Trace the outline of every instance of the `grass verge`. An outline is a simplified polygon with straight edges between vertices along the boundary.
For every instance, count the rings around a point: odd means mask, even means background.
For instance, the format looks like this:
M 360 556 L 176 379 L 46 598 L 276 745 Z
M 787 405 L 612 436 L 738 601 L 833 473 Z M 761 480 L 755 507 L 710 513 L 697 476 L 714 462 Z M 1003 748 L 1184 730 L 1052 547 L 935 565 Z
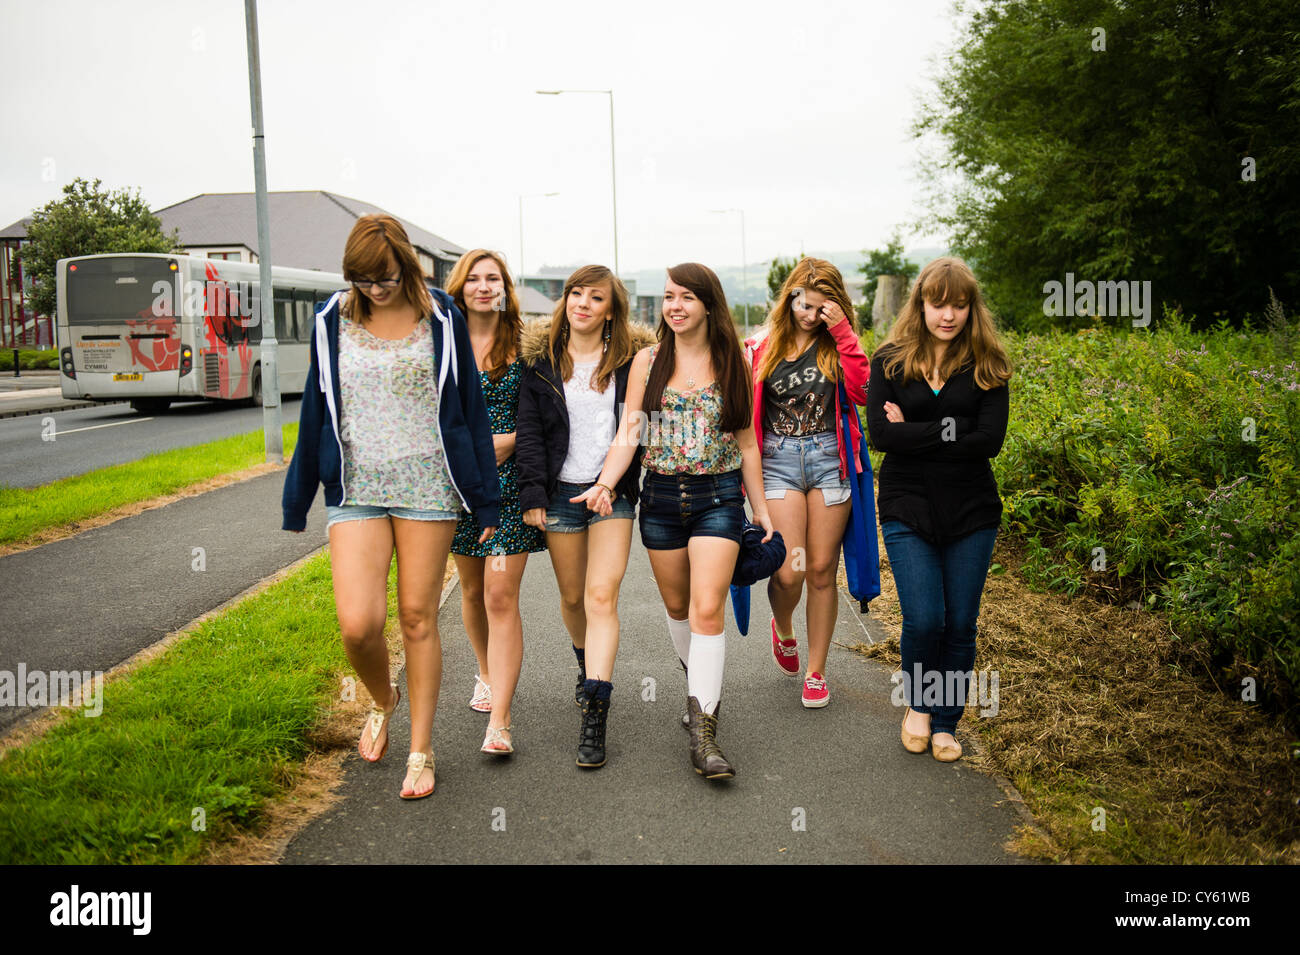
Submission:
M 70 711 L 42 736 L 0 757 L 0 863 L 150 864 L 196 862 L 206 857 L 214 846 L 261 827 L 269 802 L 292 785 L 338 697 L 341 677 L 350 671 L 337 633 L 328 552 L 307 560 L 297 572 L 224 612 L 202 622 L 161 657 L 104 686 L 102 715 L 91 719 Z
M 78 524 L 113 511 L 169 494 L 228 473 L 242 471 L 262 464 L 265 456 L 263 434 L 260 430 L 189 447 L 160 452 L 134 461 L 64 479 L 34 488 L 0 488 L 0 548 L 18 549 L 56 528 L 79 530 Z M 283 425 L 284 453 L 287 461 L 296 445 L 297 422 Z
M 981 718 L 979 700 L 969 702 L 961 732 L 977 736 L 984 753 L 963 760 L 1012 780 L 1049 840 L 1025 827 L 1011 848 L 1023 854 L 1056 862 L 1119 864 L 1300 863 L 1300 760 L 1294 758 L 1296 744 L 1281 718 L 1212 684 L 1212 666 L 1189 669 L 1187 652 L 1160 615 L 1031 589 L 1021 576 L 1024 552 L 1000 538 L 982 598 L 977 668 L 998 673 L 997 713 Z M 884 546 L 880 546 L 882 595 L 872 608 L 891 639 L 857 650 L 897 667 L 901 616 Z

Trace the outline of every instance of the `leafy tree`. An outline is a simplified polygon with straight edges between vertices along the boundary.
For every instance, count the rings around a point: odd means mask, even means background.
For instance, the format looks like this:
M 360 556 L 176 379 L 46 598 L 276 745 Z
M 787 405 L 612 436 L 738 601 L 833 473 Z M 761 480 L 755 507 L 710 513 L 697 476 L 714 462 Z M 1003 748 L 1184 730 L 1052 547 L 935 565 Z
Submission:
M 867 260 L 857 270 L 865 276 L 864 287 L 864 303 L 858 309 L 859 320 L 863 327 L 869 327 L 878 279 L 882 275 L 894 275 L 904 277 L 904 286 L 910 286 L 911 281 L 918 274 L 918 267 L 904 258 L 902 237 L 895 233 L 883 250 L 863 250 Z
M 64 187 L 62 199 L 51 201 L 35 212 L 28 228 L 29 243 L 22 251 L 23 266 L 33 282 L 32 306 L 38 314 L 54 315 L 56 303 L 55 265 L 59 259 L 82 255 L 125 252 L 165 253 L 179 250 L 179 234 L 165 235 L 157 218 L 151 214 L 143 199 L 123 189 L 113 192 L 103 190 L 99 178 L 92 182 L 79 178 Z
M 770 293 L 771 300 L 775 300 L 779 295 L 782 285 L 794 267 L 804 256 L 800 254 L 799 259 L 792 258 L 784 259 L 778 256 L 772 260 L 767 276 L 767 283 Z
M 944 157 L 928 165 L 933 214 L 954 231 L 954 249 L 973 263 L 1002 317 L 1025 328 L 1045 324 L 1043 285 L 1073 272 L 1077 280 L 1150 281 L 1155 302 L 1180 307 L 1206 325 L 1222 312 L 1239 321 L 1248 311 L 1262 311 L 1270 284 L 1284 301 L 1300 295 L 1300 55 L 1294 4 L 1263 0 L 1126 0 L 989 0 L 970 12 L 963 38 L 938 75 L 938 101 L 922 109 L 916 135 L 936 134 L 945 144 Z

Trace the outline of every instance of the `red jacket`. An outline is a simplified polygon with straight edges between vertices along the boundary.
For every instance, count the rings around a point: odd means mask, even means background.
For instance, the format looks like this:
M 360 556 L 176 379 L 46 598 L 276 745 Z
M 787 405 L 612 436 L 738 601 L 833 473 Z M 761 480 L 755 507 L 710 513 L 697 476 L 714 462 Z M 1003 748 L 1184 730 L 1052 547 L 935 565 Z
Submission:
M 857 405 L 866 406 L 866 388 L 870 373 L 870 365 L 853 330 L 852 319 L 846 318 L 829 329 L 836 343 L 844 384 L 850 401 Z M 769 342 L 766 335 L 756 335 L 745 341 L 745 347 L 753 369 L 753 401 L 755 434 L 761 447 L 763 430 L 762 419 L 763 397 L 763 383 L 758 377 L 763 357 Z M 835 390 L 835 424 L 840 460 L 840 478 L 847 479 L 847 452 L 842 427 L 841 407 L 838 386 Z M 850 428 L 855 439 L 862 444 L 861 426 L 855 409 L 850 418 Z M 862 472 L 859 464 L 857 471 Z

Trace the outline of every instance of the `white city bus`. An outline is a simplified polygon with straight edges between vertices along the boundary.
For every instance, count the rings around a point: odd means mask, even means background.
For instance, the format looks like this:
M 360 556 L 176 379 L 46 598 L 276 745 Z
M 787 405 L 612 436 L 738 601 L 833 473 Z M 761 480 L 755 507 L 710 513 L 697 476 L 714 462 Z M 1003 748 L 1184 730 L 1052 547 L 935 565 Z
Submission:
M 57 265 L 56 341 L 59 351 L 63 397 L 107 401 L 129 400 L 135 411 L 151 415 L 164 411 L 172 401 L 213 399 L 261 404 L 261 338 L 259 265 L 169 254 L 123 253 L 61 259 Z M 290 395 L 304 391 L 315 309 L 346 284 L 341 275 L 301 269 L 272 268 L 279 390 Z

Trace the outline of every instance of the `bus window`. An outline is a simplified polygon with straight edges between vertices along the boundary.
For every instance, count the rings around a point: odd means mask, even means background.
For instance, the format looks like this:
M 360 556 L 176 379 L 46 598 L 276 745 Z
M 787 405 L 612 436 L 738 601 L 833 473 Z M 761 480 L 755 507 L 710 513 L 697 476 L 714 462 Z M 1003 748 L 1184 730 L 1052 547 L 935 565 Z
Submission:
M 294 295 L 294 303 L 296 323 L 296 338 L 298 342 L 306 343 L 310 342 L 314 320 L 314 310 L 315 296 L 311 291 L 295 290 Z
M 286 342 L 295 340 L 294 325 L 292 290 L 277 287 L 274 292 L 275 335 L 278 342 Z

